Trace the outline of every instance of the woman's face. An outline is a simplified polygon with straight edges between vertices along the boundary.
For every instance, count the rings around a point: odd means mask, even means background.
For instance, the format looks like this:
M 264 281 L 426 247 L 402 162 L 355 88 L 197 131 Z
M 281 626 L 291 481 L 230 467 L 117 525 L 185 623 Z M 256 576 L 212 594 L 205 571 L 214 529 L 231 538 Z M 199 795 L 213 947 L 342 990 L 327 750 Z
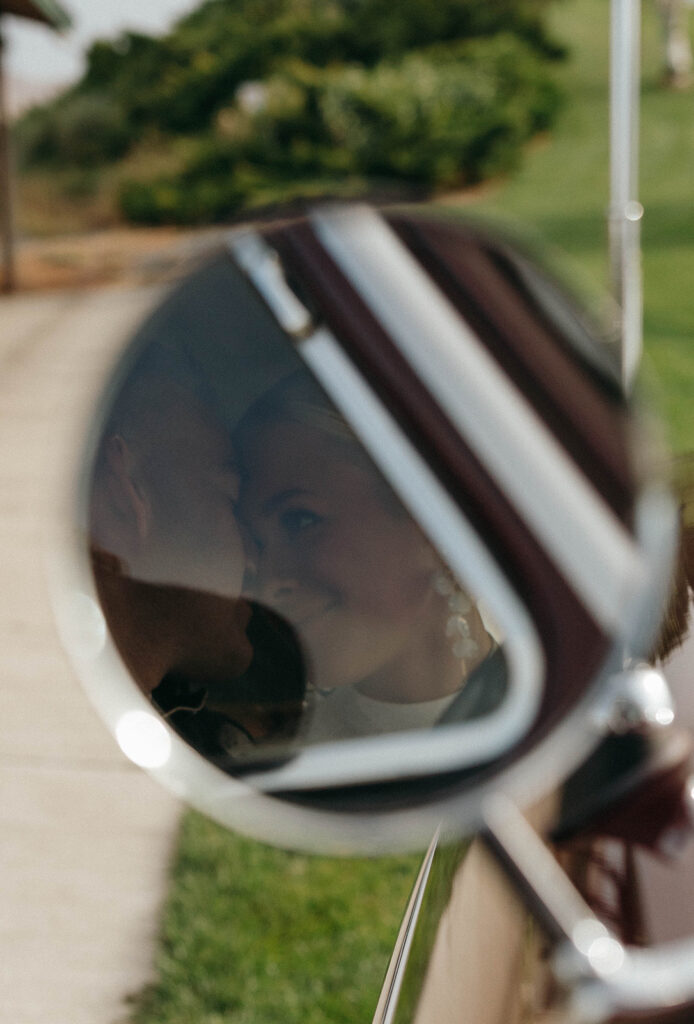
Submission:
M 422 624 L 436 598 L 431 583 L 436 561 L 432 551 L 417 526 L 386 491 L 375 470 L 346 442 L 308 425 L 288 421 L 260 426 L 243 454 L 245 470 L 240 503 L 241 518 L 252 537 L 254 568 L 250 594 L 285 617 L 295 627 L 309 655 L 313 683 L 323 689 L 363 682 L 377 686 L 382 679 L 397 672 L 415 636 L 421 638 Z

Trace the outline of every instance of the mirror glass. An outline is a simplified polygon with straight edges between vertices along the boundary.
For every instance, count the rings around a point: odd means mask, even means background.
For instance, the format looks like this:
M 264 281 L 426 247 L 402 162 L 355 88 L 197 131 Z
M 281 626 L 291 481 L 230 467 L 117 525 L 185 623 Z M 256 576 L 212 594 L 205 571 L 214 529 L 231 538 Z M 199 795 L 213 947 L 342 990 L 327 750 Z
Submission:
M 622 649 L 634 600 L 659 601 L 645 581 L 652 569 L 632 528 L 644 519 L 630 448 L 630 424 L 609 341 L 535 260 L 480 228 L 344 206 L 271 227 L 232 232 L 225 244 L 177 285 L 133 337 L 101 400 L 84 470 L 85 557 L 121 682 L 206 761 L 262 790 L 283 794 L 429 778 L 448 773 L 468 792 L 482 778 L 489 780 L 561 726 Z M 554 762 L 590 739 L 585 725 L 555 744 Z
M 101 423 L 89 484 L 89 552 L 97 593 L 116 649 L 141 690 L 181 737 L 216 765 L 233 773 L 303 748 L 339 740 L 431 729 L 461 723 L 487 726 L 481 759 L 495 755 L 526 723 L 508 720 L 509 685 L 503 631 L 488 607 L 452 571 L 385 480 L 353 432 L 226 254 L 194 274 L 144 327 L 127 356 Z

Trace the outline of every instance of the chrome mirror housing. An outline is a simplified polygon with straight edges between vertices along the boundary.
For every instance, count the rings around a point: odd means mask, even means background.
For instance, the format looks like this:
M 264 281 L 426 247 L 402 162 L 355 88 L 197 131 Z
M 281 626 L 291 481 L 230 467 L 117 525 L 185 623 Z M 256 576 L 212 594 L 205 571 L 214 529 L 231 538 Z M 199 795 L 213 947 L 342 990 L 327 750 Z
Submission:
M 638 413 L 623 392 L 615 353 L 595 322 L 532 256 L 479 226 L 417 212 L 345 206 L 319 209 L 307 217 L 232 231 L 225 246 L 177 286 L 134 336 L 99 400 L 79 472 L 71 577 L 62 583 L 58 609 L 65 637 L 89 693 L 127 754 L 195 804 L 228 825 L 285 845 L 345 851 L 425 847 L 439 821 L 451 836 L 480 826 L 484 801 L 499 791 L 525 805 L 568 773 L 600 739 L 600 687 L 632 657 L 645 656 L 653 642 L 669 582 L 675 509 L 654 467 Z

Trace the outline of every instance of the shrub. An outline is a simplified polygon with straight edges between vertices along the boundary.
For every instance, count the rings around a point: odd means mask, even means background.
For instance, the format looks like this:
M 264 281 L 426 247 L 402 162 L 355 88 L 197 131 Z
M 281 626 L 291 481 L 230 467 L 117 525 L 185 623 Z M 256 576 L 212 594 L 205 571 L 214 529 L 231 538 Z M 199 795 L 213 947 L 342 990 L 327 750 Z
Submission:
M 351 181 L 364 181 L 368 187 L 399 182 L 432 190 L 473 183 L 514 166 L 525 142 L 537 131 L 548 127 L 558 108 L 560 96 L 537 53 L 520 39 L 507 34 L 415 51 L 396 61 L 382 61 L 372 69 L 359 66 L 320 68 L 295 60 L 253 92 L 263 100 L 249 109 L 241 102 L 225 109 L 218 118 L 217 134 L 209 136 L 190 160 L 179 178 L 123 187 L 120 204 L 126 218 L 155 223 L 169 219 L 180 222 L 224 219 L 269 194 L 276 200 L 310 191 L 310 179 L 319 179 L 327 193 L 334 194 Z
M 121 108 L 113 99 L 101 94 L 68 95 L 44 108 L 37 108 L 19 122 L 18 139 L 21 162 L 31 165 L 59 164 L 68 167 L 93 166 L 119 158 L 126 150 L 130 142 L 129 131 Z
M 410 54 L 398 63 L 381 63 L 370 71 L 354 68 L 331 78 L 320 98 L 322 118 L 333 143 L 352 154 L 354 169 L 366 174 L 412 179 L 437 187 L 473 182 L 509 167 L 518 159 L 521 145 L 536 131 L 549 125 L 557 109 L 560 97 L 538 58 L 519 39 L 506 35 L 450 47 L 439 47 Z
M 497 0 L 492 4 L 461 0 L 301 0 L 207 0 L 159 39 L 132 31 L 90 47 L 84 78 L 56 101 L 24 117 L 19 127 L 20 151 L 25 164 L 86 169 L 116 160 L 151 137 L 162 138 L 164 149 L 176 139 L 200 139 L 178 180 L 171 173 L 153 181 L 154 167 L 147 171 L 147 181 L 127 181 L 120 188 L 120 205 L 127 219 L 182 222 L 220 219 L 264 198 L 355 191 L 357 181 L 391 191 L 443 188 L 476 181 L 514 165 L 526 139 L 551 123 L 559 99 L 547 73 L 547 62 L 561 53 L 543 26 L 549 0 Z M 239 90 L 249 82 L 264 102 L 245 104 Z
M 132 223 L 155 225 L 160 224 L 193 224 L 218 222 L 229 218 L 242 206 L 247 194 L 239 185 L 230 154 L 222 146 L 204 147 L 195 163 L 178 176 L 164 176 L 152 181 L 124 180 L 119 187 L 118 202 L 123 216 Z
M 496 0 L 493 4 L 474 0 L 408 0 L 298 0 L 208 0 L 160 39 L 129 31 L 111 42 L 97 41 L 87 53 L 87 70 L 79 88 L 83 92 L 107 92 L 117 99 L 132 130 L 138 133 L 148 127 L 177 134 L 209 129 L 218 111 L 230 103 L 237 88 L 244 80 L 268 78 L 284 69 L 288 61 L 297 60 L 321 69 L 354 63 L 369 69 L 384 60 L 396 61 L 413 49 L 440 43 L 448 44 L 465 39 L 488 39 L 505 32 L 523 40 L 527 48 L 547 59 L 562 52 L 547 35 L 543 18 L 549 0 Z

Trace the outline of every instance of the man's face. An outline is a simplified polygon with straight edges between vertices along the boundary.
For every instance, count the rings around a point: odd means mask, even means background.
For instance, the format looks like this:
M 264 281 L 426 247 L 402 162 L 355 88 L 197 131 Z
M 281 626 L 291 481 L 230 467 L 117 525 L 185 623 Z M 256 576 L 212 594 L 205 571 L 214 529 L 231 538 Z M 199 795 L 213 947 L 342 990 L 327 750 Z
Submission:
M 131 568 L 132 574 L 158 583 L 178 585 L 227 597 L 238 597 L 241 591 L 245 565 L 244 549 L 235 513 L 239 482 L 229 438 L 219 424 L 212 418 L 199 400 L 174 384 L 166 384 L 164 393 L 157 396 L 161 413 L 153 418 L 136 470 L 140 484 L 150 506 L 146 534 Z
M 117 578 L 100 576 L 110 630 L 141 689 L 150 690 L 172 669 L 208 680 L 233 678 L 247 669 L 253 653 L 246 632 L 251 610 L 240 594 L 245 566 L 244 550 L 234 510 L 239 485 L 227 434 L 193 393 L 164 377 L 140 382 L 138 402 L 123 414 L 123 432 L 105 437 L 101 471 L 96 475 L 92 499 L 92 545 L 97 552 L 113 555 L 121 568 Z

